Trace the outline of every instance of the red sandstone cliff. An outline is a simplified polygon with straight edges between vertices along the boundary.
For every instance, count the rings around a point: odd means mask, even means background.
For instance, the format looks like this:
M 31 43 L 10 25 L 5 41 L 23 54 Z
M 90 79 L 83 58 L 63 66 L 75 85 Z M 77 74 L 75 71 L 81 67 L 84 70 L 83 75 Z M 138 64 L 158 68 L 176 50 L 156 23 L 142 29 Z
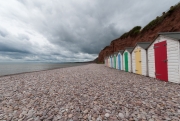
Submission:
M 152 41 L 157 35 L 160 32 L 173 32 L 180 31 L 180 4 L 177 4 L 175 8 L 172 11 L 171 9 L 166 13 L 162 13 L 164 14 L 160 17 L 158 17 L 158 19 L 160 18 L 161 20 L 162 21 L 149 29 L 143 29 L 140 33 L 135 36 L 129 36 L 125 38 L 118 38 L 112 41 L 110 45 L 105 47 L 99 54 L 98 58 L 98 62 L 102 62 L 104 61 L 104 57 L 115 52 L 119 50 L 123 50 L 126 47 L 131 47 L 135 45 L 138 42 Z M 162 17 L 163 16 L 165 17 Z

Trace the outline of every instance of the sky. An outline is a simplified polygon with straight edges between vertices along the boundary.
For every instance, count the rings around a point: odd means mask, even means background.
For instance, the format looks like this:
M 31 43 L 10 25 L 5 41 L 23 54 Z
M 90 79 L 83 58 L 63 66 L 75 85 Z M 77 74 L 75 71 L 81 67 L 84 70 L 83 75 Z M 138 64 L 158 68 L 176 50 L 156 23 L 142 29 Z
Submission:
M 177 4 L 180 0 L 105 0 L 36 0 L 0 0 L 0 62 L 22 62 L 26 61 L 51 62 L 66 62 L 89 61 L 94 60 L 98 56 L 99 52 L 113 40 L 119 37 L 124 33 L 128 31 L 135 26 L 141 26 L 143 27 L 158 16 L 159 16 L 165 11 L 169 10 L 170 6 Z

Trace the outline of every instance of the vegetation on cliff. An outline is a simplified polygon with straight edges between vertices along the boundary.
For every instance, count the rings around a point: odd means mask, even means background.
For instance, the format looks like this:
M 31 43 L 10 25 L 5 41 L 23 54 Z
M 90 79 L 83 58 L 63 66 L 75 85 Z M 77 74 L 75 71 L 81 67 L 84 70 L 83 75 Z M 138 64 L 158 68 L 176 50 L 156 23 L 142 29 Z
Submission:
M 159 24 L 162 23 L 163 20 L 167 17 L 171 15 L 174 11 L 175 10 L 179 7 L 180 7 L 180 3 L 176 4 L 175 6 L 171 6 L 169 10 L 167 12 L 163 12 L 161 16 L 157 16 L 156 19 L 153 20 L 146 25 L 142 30 L 141 32 L 141 26 L 136 26 L 130 30 L 130 31 L 123 34 L 120 38 L 120 39 L 124 39 L 128 37 L 129 36 L 131 36 L 132 37 L 137 35 L 141 33 L 142 32 L 144 32 L 154 28 Z
M 139 34 L 141 29 L 141 26 L 137 26 L 133 28 L 128 32 L 124 33 L 120 38 L 121 39 L 127 38 L 129 36 L 135 36 Z
M 178 5 L 172 6 L 170 7 L 169 11 L 165 12 L 162 13 L 162 16 L 158 17 L 160 16 L 155 17 L 157 18 L 153 20 L 145 26 L 142 30 L 143 33 L 143 31 L 147 31 L 147 30 L 155 28 L 158 24 L 162 23 L 163 20 L 167 17 L 171 15 L 176 9 L 176 8 L 180 7 L 180 3 L 176 4 Z

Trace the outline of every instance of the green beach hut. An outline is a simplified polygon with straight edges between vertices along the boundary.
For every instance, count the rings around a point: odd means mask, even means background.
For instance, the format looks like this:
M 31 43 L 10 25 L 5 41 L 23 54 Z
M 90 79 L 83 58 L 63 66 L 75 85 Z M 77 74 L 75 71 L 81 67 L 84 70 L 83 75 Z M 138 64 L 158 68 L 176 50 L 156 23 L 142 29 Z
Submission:
M 117 69 L 116 68 L 116 53 L 117 55 L 116 51 L 113 55 L 113 57 L 114 61 L 113 59 L 114 63 L 113 68 Z
M 132 63 L 131 59 L 131 55 L 133 48 L 134 47 L 129 47 L 125 48 L 125 50 L 123 54 L 123 60 L 124 58 L 123 63 L 124 70 L 123 68 L 123 70 L 127 72 L 131 72 L 132 70 L 132 65 L 131 61 Z

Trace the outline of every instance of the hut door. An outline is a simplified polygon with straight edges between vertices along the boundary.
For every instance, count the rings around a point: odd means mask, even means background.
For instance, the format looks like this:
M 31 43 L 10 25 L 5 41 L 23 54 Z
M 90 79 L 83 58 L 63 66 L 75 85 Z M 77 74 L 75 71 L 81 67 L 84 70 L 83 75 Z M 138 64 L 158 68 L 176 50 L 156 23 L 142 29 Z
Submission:
M 118 62 L 119 68 L 121 71 L 121 58 L 119 53 L 118 55 Z
M 114 68 L 116 68 L 116 56 L 114 56 Z
M 109 61 L 108 65 L 109 63 L 109 68 L 110 66 L 110 62 L 111 62 L 109 57 L 108 61 L 109 59 L 108 63 Z
M 161 42 L 154 44 L 155 62 L 155 72 L 156 78 L 164 81 L 168 81 L 168 76 L 167 63 L 168 59 L 167 61 L 167 46 L 166 41 L 162 41 L 164 42 Z
M 125 71 L 128 72 L 128 52 L 125 52 Z
M 107 60 L 107 67 L 108 65 L 108 58 Z
M 111 67 L 113 67 L 113 61 L 111 56 Z
M 138 74 L 142 74 L 141 63 L 141 50 L 142 49 L 138 48 L 137 47 L 135 55 L 136 67 L 136 73 Z

